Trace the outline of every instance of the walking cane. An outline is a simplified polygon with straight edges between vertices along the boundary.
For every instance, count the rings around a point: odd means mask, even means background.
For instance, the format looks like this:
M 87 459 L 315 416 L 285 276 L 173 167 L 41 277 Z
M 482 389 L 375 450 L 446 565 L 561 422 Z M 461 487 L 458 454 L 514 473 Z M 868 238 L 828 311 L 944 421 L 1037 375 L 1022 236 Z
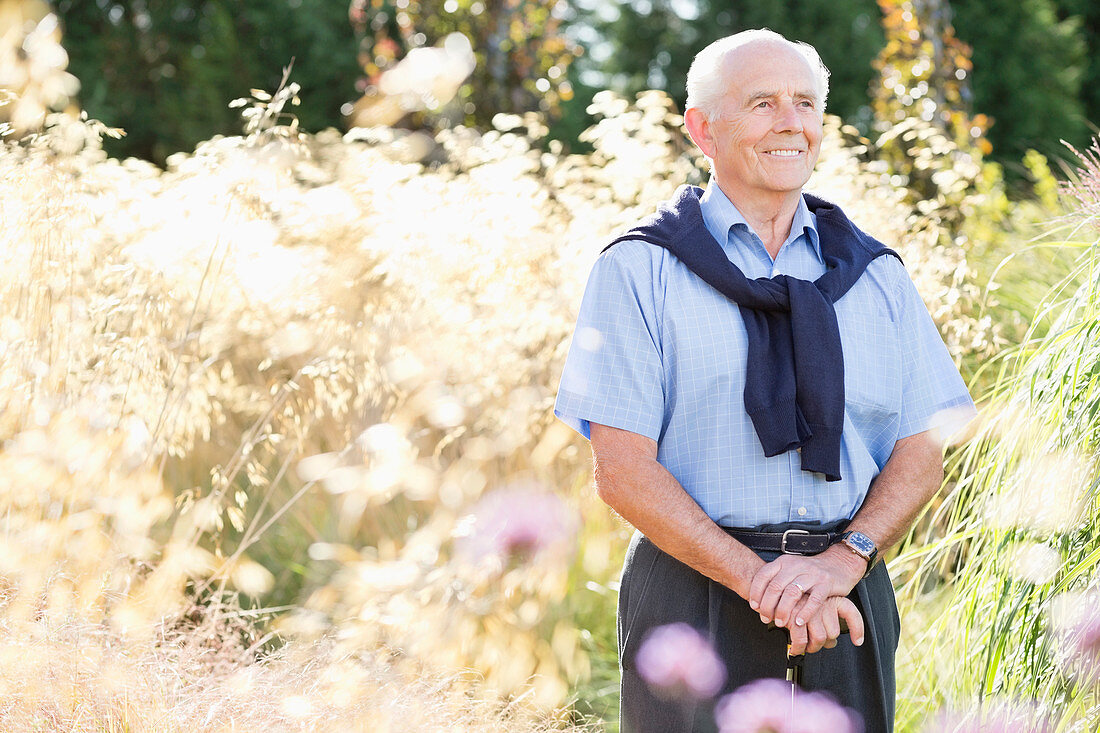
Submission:
M 793 655 L 790 654 L 791 644 L 790 633 L 788 628 L 787 633 L 786 657 L 787 661 L 786 670 L 786 680 L 791 686 L 791 695 L 789 720 L 793 721 L 796 692 L 801 688 L 802 684 L 803 663 L 805 659 L 805 654 Z M 778 628 L 773 621 L 768 624 L 769 629 Z M 842 625 L 842 634 L 848 630 Z
M 795 699 L 798 691 L 802 686 L 802 681 L 803 665 L 805 658 L 805 654 L 791 655 L 790 650 L 791 644 L 789 632 L 788 633 L 787 656 L 786 679 L 791 686 L 790 710 L 788 722 L 793 724 L 795 709 Z
M 791 655 L 790 652 L 791 643 L 789 629 L 788 631 L 787 656 L 786 681 L 790 683 L 791 687 L 790 720 L 793 721 L 795 705 L 795 698 L 798 691 L 802 688 L 803 666 L 805 659 L 805 654 Z M 843 635 L 849 633 L 845 619 L 840 619 L 840 634 Z

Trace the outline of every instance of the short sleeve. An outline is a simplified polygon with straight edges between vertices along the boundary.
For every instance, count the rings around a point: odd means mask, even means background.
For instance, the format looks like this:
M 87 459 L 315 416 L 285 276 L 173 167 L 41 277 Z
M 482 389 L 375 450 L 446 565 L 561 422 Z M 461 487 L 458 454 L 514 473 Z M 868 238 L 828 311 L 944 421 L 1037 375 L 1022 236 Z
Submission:
M 658 441 L 661 432 L 664 414 L 664 385 L 659 322 L 659 274 L 662 250 L 641 242 L 624 242 L 614 246 L 598 258 L 588 279 L 557 395 L 555 415 L 586 438 L 590 437 L 590 422 L 630 431 Z
M 902 358 L 903 384 L 899 439 L 928 430 L 938 430 L 945 438 L 961 429 L 977 414 L 972 399 L 918 291 L 906 273 L 899 281 L 899 344 Z

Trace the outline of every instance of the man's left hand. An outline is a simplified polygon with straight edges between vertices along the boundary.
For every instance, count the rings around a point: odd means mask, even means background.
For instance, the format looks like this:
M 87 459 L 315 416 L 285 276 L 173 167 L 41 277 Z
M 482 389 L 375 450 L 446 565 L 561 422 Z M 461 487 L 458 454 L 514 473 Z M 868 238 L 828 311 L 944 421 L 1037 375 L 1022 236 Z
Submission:
M 763 623 L 774 622 L 776 626 L 785 627 L 792 623 L 801 627 L 814 616 L 829 597 L 837 596 L 846 597 L 865 574 L 866 561 L 843 547 L 835 546 L 816 556 L 783 555 L 759 568 L 751 583 L 749 599 L 750 607 L 759 612 Z

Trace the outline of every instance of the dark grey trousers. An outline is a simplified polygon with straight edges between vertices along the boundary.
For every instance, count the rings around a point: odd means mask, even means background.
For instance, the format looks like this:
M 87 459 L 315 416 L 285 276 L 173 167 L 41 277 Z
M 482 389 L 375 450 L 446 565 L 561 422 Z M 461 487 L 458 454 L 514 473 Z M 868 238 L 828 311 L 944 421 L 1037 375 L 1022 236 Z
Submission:
M 762 678 L 786 678 L 786 632 L 782 629 L 768 629 L 743 598 L 668 555 L 636 531 L 628 549 L 620 589 L 617 624 L 621 679 L 620 724 L 622 733 L 700 733 L 715 730 L 713 702 L 741 685 Z M 878 563 L 870 575 L 858 584 L 849 597 L 861 611 L 867 630 L 863 646 L 856 648 L 845 634 L 836 647 L 805 656 L 802 687 L 810 691 L 823 691 L 862 717 L 865 733 L 890 733 L 893 729 L 896 686 L 894 660 L 901 628 L 892 585 L 883 563 Z M 714 701 L 693 706 L 674 703 L 653 695 L 635 669 L 634 658 L 649 628 L 676 622 L 688 623 L 708 637 L 724 661 L 729 675 L 725 688 Z M 776 554 L 759 553 L 763 559 L 771 561 Z

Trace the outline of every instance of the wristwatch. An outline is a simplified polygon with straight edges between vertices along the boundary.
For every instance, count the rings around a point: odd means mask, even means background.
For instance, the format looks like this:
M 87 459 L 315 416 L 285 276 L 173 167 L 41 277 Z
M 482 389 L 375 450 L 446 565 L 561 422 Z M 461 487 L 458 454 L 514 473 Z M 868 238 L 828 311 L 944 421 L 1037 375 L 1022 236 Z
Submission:
M 874 565 L 877 559 L 878 553 L 877 547 L 872 539 L 863 533 L 856 531 L 846 531 L 840 535 L 839 541 L 845 545 L 853 552 L 863 558 L 867 563 L 867 569 L 863 577 L 867 577 Z

